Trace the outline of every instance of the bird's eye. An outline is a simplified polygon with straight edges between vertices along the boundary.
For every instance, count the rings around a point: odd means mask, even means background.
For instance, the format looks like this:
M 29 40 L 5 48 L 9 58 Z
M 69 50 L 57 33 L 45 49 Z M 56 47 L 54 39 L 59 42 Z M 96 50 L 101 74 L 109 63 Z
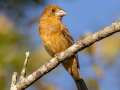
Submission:
M 52 9 L 52 12 L 55 12 L 55 9 Z

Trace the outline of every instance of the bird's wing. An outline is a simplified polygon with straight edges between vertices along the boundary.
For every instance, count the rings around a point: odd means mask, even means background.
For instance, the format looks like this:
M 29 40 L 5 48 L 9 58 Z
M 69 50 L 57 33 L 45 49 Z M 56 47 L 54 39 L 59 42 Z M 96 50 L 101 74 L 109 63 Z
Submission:
M 74 40 L 71 36 L 67 28 L 65 26 L 62 30 L 62 32 L 66 39 L 69 40 L 69 41 L 72 45 L 74 42 Z

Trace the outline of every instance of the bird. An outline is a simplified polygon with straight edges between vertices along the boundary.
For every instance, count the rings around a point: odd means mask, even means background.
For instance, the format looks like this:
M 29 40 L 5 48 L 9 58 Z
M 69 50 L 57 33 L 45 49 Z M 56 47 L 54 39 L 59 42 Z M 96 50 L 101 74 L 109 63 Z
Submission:
M 60 7 L 56 5 L 49 5 L 47 6 L 46 6 L 41 15 L 39 21 L 39 34 L 42 41 L 46 50 L 51 57 L 53 57 L 57 54 L 65 50 L 71 46 L 72 44 L 73 46 L 74 41 L 70 33 L 67 28 L 62 21 L 63 15 L 64 17 L 67 13 Z M 76 84 L 78 90 L 88 90 L 88 89 L 84 80 L 81 78 L 80 73 L 80 69 L 79 65 L 78 58 L 77 54 L 74 55 L 67 59 L 70 59 L 62 62 L 62 63 L 65 68 L 69 73 L 72 77 Z

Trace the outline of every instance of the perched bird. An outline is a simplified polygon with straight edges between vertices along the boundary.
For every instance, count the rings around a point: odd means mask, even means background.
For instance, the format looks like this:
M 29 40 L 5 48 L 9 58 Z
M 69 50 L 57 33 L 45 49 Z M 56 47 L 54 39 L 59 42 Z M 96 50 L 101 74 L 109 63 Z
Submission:
M 55 54 L 59 53 L 63 51 L 69 47 L 73 44 L 73 40 L 65 25 L 62 22 L 62 18 L 65 14 L 66 16 L 66 12 L 58 6 L 56 5 L 48 5 L 42 13 L 41 18 L 40 16 L 39 29 L 39 33 L 45 47 L 48 52 L 52 57 L 56 55 Z M 77 55 L 73 55 L 75 56 L 70 57 L 68 61 L 67 59 L 66 61 L 62 63 L 65 68 L 71 75 L 76 83 L 76 84 L 78 88 L 78 90 L 88 90 L 84 81 L 80 76 L 79 69 L 79 65 Z

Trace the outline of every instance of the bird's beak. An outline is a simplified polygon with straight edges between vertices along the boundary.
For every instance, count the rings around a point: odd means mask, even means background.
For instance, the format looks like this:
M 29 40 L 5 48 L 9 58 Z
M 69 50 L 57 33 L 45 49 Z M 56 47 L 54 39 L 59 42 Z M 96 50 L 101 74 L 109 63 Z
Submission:
M 58 10 L 55 14 L 58 16 L 65 16 L 67 13 L 63 10 Z

